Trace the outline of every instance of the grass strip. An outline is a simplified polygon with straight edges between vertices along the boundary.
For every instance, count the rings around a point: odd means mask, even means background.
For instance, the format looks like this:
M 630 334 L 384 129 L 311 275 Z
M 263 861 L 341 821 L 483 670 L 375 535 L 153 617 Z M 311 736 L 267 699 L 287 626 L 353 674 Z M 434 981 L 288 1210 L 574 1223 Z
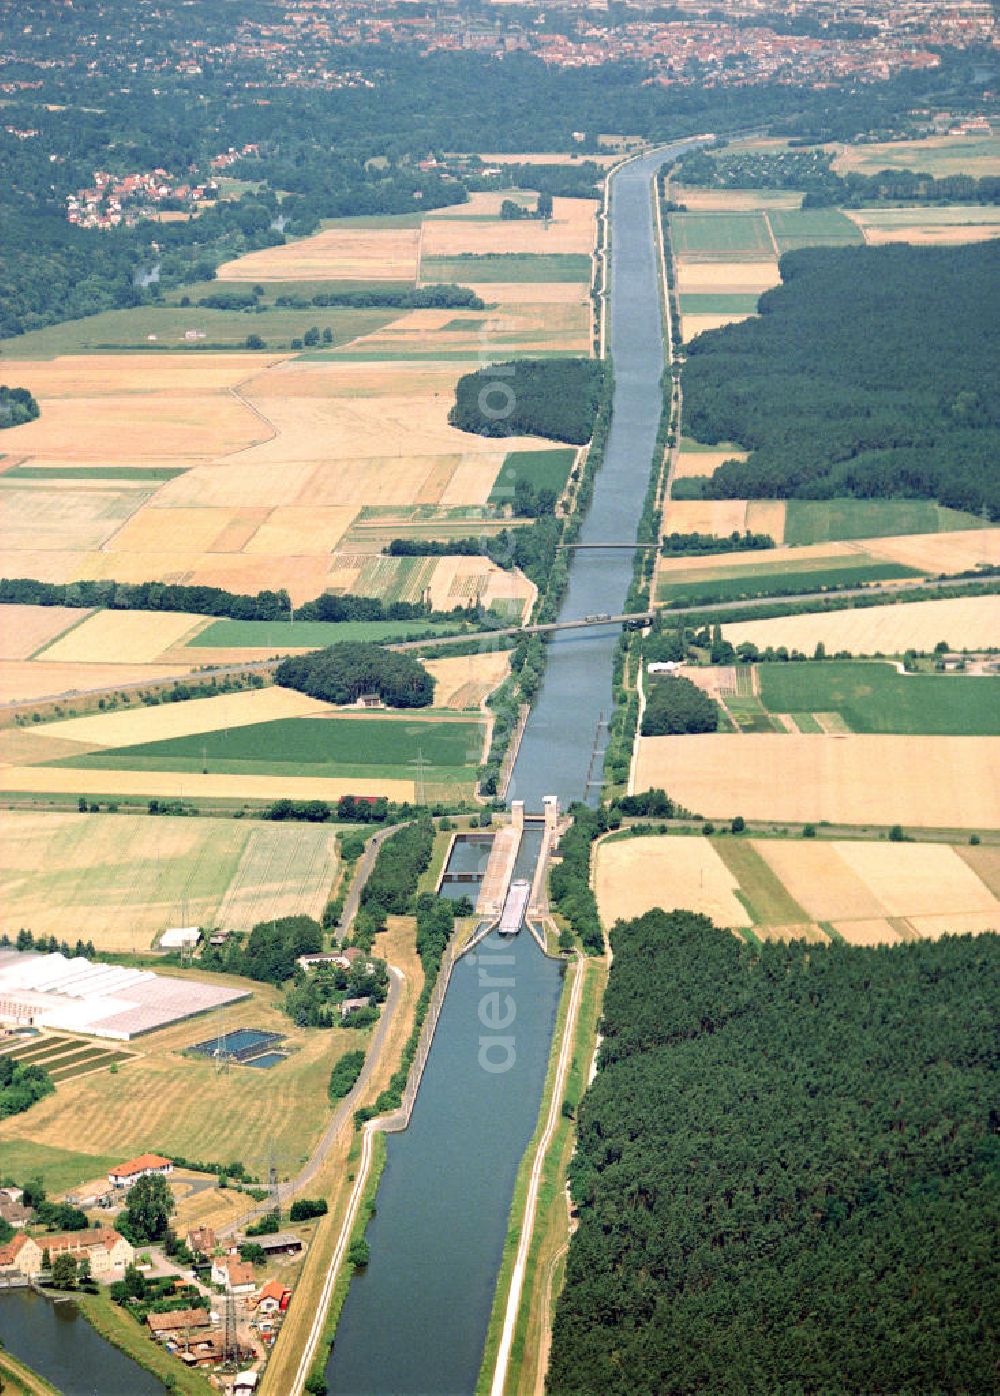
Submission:
M 73 1296 L 83 1316 L 100 1335 L 134 1361 L 163 1381 L 167 1388 L 181 1396 L 213 1396 L 215 1389 L 198 1370 L 189 1370 L 146 1335 L 135 1319 L 113 1304 L 106 1294 L 100 1293 L 92 1295 L 81 1293 Z

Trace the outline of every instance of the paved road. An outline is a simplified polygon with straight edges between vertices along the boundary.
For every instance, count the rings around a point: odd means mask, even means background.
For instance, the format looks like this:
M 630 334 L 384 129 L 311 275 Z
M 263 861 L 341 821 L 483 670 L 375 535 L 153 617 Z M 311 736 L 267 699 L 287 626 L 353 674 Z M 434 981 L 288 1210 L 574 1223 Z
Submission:
M 337 941 L 341 944 L 351 928 L 359 906 L 362 892 L 370 875 L 382 844 L 405 826 L 405 822 L 381 829 L 370 839 L 358 864 L 349 894 L 346 899 L 337 930 Z

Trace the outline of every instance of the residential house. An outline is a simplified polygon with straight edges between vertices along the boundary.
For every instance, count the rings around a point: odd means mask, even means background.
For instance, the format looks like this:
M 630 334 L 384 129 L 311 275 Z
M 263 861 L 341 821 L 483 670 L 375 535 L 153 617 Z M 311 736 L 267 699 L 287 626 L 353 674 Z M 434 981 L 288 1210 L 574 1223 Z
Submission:
M 253 1263 L 239 1260 L 236 1256 L 228 1255 L 214 1259 L 211 1269 L 211 1283 L 223 1287 L 228 1293 L 241 1294 L 250 1293 L 256 1289 Z
M 347 1018 L 351 1013 L 357 1010 L 369 1007 L 372 1002 L 371 996 L 360 996 L 362 997 L 347 999 L 341 1001 L 340 1008 L 342 1020 Z
M 147 1153 L 125 1162 L 110 1170 L 108 1177 L 109 1183 L 116 1188 L 130 1187 L 142 1177 L 158 1175 L 166 1176 L 173 1172 L 173 1164 L 170 1159 L 153 1154 Z
M 272 1316 L 287 1309 L 292 1291 L 278 1280 L 270 1280 L 262 1288 L 257 1297 L 256 1305 L 258 1313 L 262 1315 Z
M 34 1214 L 33 1208 L 25 1207 L 21 1202 L 0 1201 L 0 1219 L 16 1229 L 21 1229 L 29 1223 Z
M 211 1256 L 217 1247 L 217 1235 L 211 1227 L 202 1226 L 188 1232 L 186 1238 L 186 1244 L 193 1253 Z

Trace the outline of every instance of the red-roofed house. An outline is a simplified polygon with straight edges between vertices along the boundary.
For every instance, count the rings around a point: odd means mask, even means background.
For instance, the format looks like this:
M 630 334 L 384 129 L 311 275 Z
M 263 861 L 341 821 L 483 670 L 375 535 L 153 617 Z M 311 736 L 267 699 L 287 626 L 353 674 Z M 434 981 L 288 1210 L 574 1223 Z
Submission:
M 108 1174 L 109 1183 L 114 1187 L 130 1187 L 143 1176 L 168 1175 L 174 1170 L 172 1161 L 164 1157 L 147 1153 L 116 1166 Z
M 279 1281 L 272 1279 L 263 1286 L 257 1298 L 257 1308 L 259 1313 L 269 1315 L 286 1311 L 291 1295 L 290 1289 Z
M 117 1271 L 124 1271 L 125 1266 L 133 1261 L 135 1252 L 131 1244 L 113 1228 L 96 1228 L 85 1230 L 34 1237 L 21 1233 L 0 1249 L 0 1271 L 11 1269 L 29 1277 L 37 1275 L 43 1268 L 43 1255 L 47 1250 L 51 1260 L 61 1254 L 72 1254 L 78 1259 L 89 1258 L 92 1274 L 96 1277 L 110 1275 Z

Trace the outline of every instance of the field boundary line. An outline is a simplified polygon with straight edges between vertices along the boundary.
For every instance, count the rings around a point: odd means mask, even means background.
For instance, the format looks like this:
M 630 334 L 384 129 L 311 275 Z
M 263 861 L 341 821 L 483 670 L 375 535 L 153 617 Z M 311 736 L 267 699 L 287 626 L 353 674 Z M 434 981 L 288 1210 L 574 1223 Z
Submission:
M 781 254 L 779 250 L 778 244 L 772 227 L 768 210 L 761 210 L 764 221 L 776 258 L 780 261 Z
M 33 661 L 70 633 L 76 629 L 102 608 L 90 608 L 83 611 L 80 618 L 71 622 L 67 627 L 41 644 L 37 649 L 27 656 L 27 662 Z

